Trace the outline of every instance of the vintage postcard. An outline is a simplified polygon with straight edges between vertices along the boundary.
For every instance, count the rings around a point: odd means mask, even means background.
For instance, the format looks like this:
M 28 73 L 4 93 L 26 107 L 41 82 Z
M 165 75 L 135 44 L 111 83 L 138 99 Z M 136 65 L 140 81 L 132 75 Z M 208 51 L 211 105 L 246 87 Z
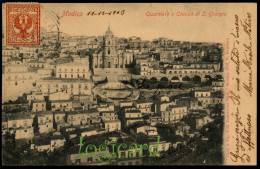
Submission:
M 16 3 L 2 3 L 2 113 L 2 165 L 205 165 L 256 165 L 257 151 L 257 122 L 256 118 L 257 108 L 256 100 L 257 94 L 257 3 L 251 3 L 86 3 Z

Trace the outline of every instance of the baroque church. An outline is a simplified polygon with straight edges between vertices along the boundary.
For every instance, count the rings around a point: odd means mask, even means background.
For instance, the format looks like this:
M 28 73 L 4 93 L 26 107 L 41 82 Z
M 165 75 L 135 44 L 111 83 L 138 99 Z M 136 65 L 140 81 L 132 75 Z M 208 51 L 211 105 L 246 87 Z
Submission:
M 101 49 L 96 51 L 93 55 L 93 67 L 94 69 L 107 68 L 126 68 L 126 65 L 131 64 L 133 61 L 133 53 L 125 50 L 119 49 L 119 45 L 117 43 L 117 39 L 114 35 L 112 31 L 110 30 L 110 26 L 108 26 L 108 28 L 106 31 L 104 36 L 103 37 L 103 43 Z

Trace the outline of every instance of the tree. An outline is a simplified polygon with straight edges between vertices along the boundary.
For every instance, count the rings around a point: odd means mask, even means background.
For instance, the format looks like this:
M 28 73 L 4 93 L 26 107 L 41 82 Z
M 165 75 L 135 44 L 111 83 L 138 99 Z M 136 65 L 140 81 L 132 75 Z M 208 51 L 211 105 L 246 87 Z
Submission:
M 37 57 L 39 58 L 43 58 L 43 54 L 42 53 L 38 53 Z
M 156 78 L 154 77 L 153 76 L 150 80 L 144 81 L 148 83 L 146 84 L 147 86 L 145 87 L 152 89 L 153 88 L 157 88 L 158 84 L 158 82 Z
M 19 53 L 19 57 L 22 61 L 24 57 L 24 54 L 23 53 Z
M 182 62 L 183 60 L 183 56 L 182 56 L 175 58 L 175 61 Z
M 179 77 L 175 76 L 174 77 L 173 76 L 171 80 L 178 81 L 179 81 Z
M 205 75 L 205 78 L 210 79 L 212 79 L 210 75 Z
M 192 82 L 199 83 L 201 82 L 201 80 L 200 76 L 195 75 L 192 80 L 194 81 Z
M 222 75 L 216 75 L 215 79 L 218 80 L 223 80 L 223 79 Z
M 157 79 L 154 77 L 153 76 L 150 80 L 153 82 L 157 82 Z
M 160 81 L 164 82 L 168 82 L 168 78 L 166 77 L 162 77 Z
M 186 76 L 181 79 L 184 81 L 190 81 L 191 80 L 190 77 Z

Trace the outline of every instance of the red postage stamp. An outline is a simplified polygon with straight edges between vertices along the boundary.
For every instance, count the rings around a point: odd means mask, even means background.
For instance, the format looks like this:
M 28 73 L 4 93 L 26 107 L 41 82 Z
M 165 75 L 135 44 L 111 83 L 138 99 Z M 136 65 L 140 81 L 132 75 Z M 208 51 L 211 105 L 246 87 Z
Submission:
M 6 41 L 7 45 L 20 45 L 24 46 L 33 45 L 39 45 L 40 43 L 40 5 L 38 4 L 30 3 L 32 4 L 23 3 L 21 4 L 6 4 Z

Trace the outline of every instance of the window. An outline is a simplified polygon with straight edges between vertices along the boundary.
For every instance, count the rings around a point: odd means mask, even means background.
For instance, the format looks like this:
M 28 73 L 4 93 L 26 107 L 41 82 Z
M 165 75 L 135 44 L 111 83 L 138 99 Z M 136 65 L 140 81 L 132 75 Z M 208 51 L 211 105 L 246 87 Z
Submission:
M 81 164 L 80 159 L 79 159 L 75 160 L 75 162 L 76 164 L 80 164 L 80 162 Z
M 125 152 L 121 152 L 121 157 L 125 157 L 126 156 Z
M 93 157 L 88 157 L 87 160 L 88 162 L 92 162 L 93 161 Z
M 139 157 L 139 152 L 136 152 L 136 157 Z
M 128 154 L 130 158 L 133 157 L 133 152 L 131 151 L 129 151 L 129 154 Z

